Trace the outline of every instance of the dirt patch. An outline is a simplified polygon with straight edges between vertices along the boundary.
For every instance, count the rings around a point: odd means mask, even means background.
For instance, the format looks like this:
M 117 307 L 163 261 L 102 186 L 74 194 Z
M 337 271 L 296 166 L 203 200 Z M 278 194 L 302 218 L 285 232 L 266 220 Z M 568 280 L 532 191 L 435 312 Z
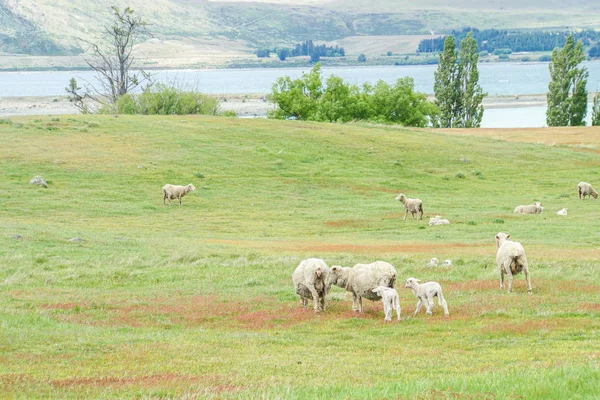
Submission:
M 477 292 L 495 290 L 499 290 L 499 280 L 497 281 L 485 280 L 487 281 L 477 280 L 470 280 L 472 281 L 458 282 L 452 283 L 444 285 L 444 290 L 446 287 L 448 291 L 475 291 Z
M 471 248 L 484 248 L 490 246 L 487 244 L 438 244 L 434 243 L 428 244 L 424 243 L 402 244 L 378 245 L 335 244 L 312 243 L 299 246 L 289 250 L 311 252 L 338 253 L 345 252 L 366 254 L 387 253 L 425 253 L 438 252 L 442 249 Z
M 587 311 L 600 312 L 600 304 L 598 303 L 589 303 L 585 302 L 587 303 L 582 303 L 580 306 L 581 309 Z
M 365 220 L 340 219 L 342 220 L 337 220 L 329 221 L 325 222 L 325 225 L 331 227 L 337 228 L 342 227 L 362 228 L 364 227 L 368 224 L 366 220 Z
M 516 335 L 523 335 L 535 331 L 554 331 L 563 328 L 573 328 L 573 321 L 569 319 L 553 319 L 551 320 L 529 320 L 515 323 L 511 322 L 496 323 L 482 327 L 481 331 L 484 333 L 498 333 Z

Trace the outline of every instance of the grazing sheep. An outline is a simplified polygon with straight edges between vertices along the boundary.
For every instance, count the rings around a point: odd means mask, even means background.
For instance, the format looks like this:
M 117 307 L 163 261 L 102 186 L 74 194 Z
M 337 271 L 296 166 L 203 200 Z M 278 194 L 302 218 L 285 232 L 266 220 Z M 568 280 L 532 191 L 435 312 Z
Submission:
M 443 266 L 446 267 L 451 267 L 452 265 L 452 261 L 451 259 L 447 259 L 443 262 Z
M 567 216 L 567 208 L 564 208 L 560 210 L 556 213 L 559 215 L 563 216 Z
M 518 206 L 514 209 L 514 213 L 529 214 L 541 214 L 544 208 L 541 203 L 542 202 L 536 202 L 535 204 L 531 205 L 522 205 Z
M 329 284 L 338 286 L 352 293 L 353 297 L 353 310 L 361 313 L 363 312 L 362 301 L 363 297 L 373 301 L 381 300 L 381 297 L 373 293 L 372 289 L 381 286 L 393 288 L 397 275 L 396 269 L 389 263 L 382 261 L 377 261 L 370 264 L 357 264 L 353 267 L 332 266 L 329 275 Z
M 504 274 L 508 275 L 509 284 L 508 291 L 512 293 L 513 285 L 513 276 L 523 271 L 527 281 L 528 289 L 528 293 L 532 294 L 532 289 L 526 256 L 524 249 L 521 243 L 509 240 L 510 234 L 499 232 L 496 236 L 496 242 L 498 247 L 496 259 L 500 274 L 500 288 L 504 290 Z
M 434 216 L 436 217 L 430 218 L 429 225 L 429 226 L 433 226 L 446 224 L 450 224 L 450 221 L 447 219 L 440 219 L 442 218 L 438 215 Z
M 585 196 L 593 196 L 596 200 L 598 197 L 598 192 L 593 188 L 591 184 L 584 182 L 580 182 L 578 185 L 579 198 L 581 200 L 585 199 Z
M 187 194 L 192 191 L 196 190 L 195 186 L 191 183 L 186 186 L 175 185 L 167 184 L 162 188 L 163 192 L 163 205 L 165 205 L 165 199 L 168 199 L 171 206 L 172 206 L 171 199 L 179 199 L 179 206 L 183 205 L 181 199 Z
M 415 217 L 416 212 L 419 220 L 422 220 L 423 214 L 423 205 L 421 199 L 409 199 L 402 193 L 397 196 L 396 200 L 401 201 L 404 205 L 406 209 L 404 220 L 406 220 L 407 215 L 410 210 L 413 220 Z
M 301 298 L 303 307 L 308 308 L 308 300 L 313 300 L 315 312 L 325 311 L 327 304 L 327 297 L 331 286 L 327 283 L 330 270 L 326 263 L 321 259 L 315 258 L 311 258 L 302 261 L 292 274 L 292 278 L 296 292 Z
M 383 286 L 379 286 L 371 291 L 375 293 L 382 298 L 384 309 L 384 315 L 385 313 L 384 321 L 391 321 L 392 319 L 393 310 L 395 309 L 397 314 L 397 320 L 401 320 L 401 313 L 400 302 L 398 293 L 395 289 Z
M 405 287 L 411 289 L 418 299 L 418 302 L 413 317 L 417 315 L 421 309 L 423 303 L 425 303 L 428 315 L 432 315 L 432 309 L 434 305 L 434 297 L 438 297 L 438 303 L 443 307 L 445 316 L 449 316 L 447 304 L 443 296 L 441 285 L 436 282 L 427 282 L 419 285 L 420 280 L 412 277 L 407 279 Z
M 433 257 L 430 261 L 428 265 L 428 266 L 433 267 L 437 267 L 440 261 L 437 258 Z

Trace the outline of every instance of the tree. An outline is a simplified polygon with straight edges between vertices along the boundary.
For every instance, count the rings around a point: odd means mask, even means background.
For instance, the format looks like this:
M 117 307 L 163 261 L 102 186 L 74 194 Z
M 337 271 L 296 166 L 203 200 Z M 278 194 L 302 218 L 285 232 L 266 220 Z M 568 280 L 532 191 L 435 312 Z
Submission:
M 476 41 L 472 36 L 470 31 L 466 38 L 461 41 L 461 48 L 460 52 L 458 77 L 461 92 L 459 97 L 462 101 L 459 117 L 458 126 L 466 128 L 480 127 L 481 122 L 484 110 L 482 102 L 485 95 L 482 90 L 479 84 L 478 61 L 479 57 L 478 48 Z
M 593 100 L 592 113 L 591 125 L 594 126 L 600 126 L 600 92 L 597 92 L 595 95 Z
M 457 51 L 454 37 L 450 35 L 446 37 L 444 44 L 444 50 L 440 57 L 438 68 L 435 73 L 434 91 L 436 99 L 435 103 L 439 109 L 439 115 L 433 126 L 446 128 L 463 127 L 469 128 L 480 126 L 484 110 L 482 102 L 485 95 L 479 84 L 478 62 L 479 56 L 477 44 L 470 31 L 461 42 L 460 57 Z
M 278 58 L 282 61 L 285 61 L 288 56 L 290 52 L 289 49 L 285 48 L 281 48 L 277 50 L 277 54 Z
M 457 116 L 461 101 L 457 78 L 458 66 L 458 57 L 454 37 L 450 35 L 446 37 L 444 44 L 444 51 L 440 55 L 440 61 L 437 69 L 434 74 L 434 83 L 435 103 L 439 109 L 439 114 L 438 119 L 434 122 L 434 126 L 438 127 L 449 128 L 456 127 L 457 123 Z
M 131 68 L 136 59 L 133 53 L 133 47 L 136 41 L 143 36 L 149 34 L 146 22 L 134 15 L 134 10 L 128 7 L 122 10 L 112 6 L 113 20 L 111 24 L 104 27 L 103 35 L 105 40 L 105 44 L 89 43 L 91 56 L 85 60 L 89 67 L 96 71 L 99 88 L 91 84 L 86 87 L 86 92 L 82 94 L 78 93 L 79 88 L 76 81 L 71 81 L 67 91 L 73 98 L 81 100 L 89 98 L 103 105 L 115 106 L 119 98 L 138 87 L 147 87 L 152 84 L 151 75 L 142 70 L 132 73 Z
M 366 62 L 367 59 L 366 58 L 365 54 L 362 53 L 358 56 L 357 61 L 360 62 Z
M 550 83 L 548 84 L 546 122 L 548 126 L 584 126 L 587 109 L 587 91 L 586 87 L 588 75 L 587 69 L 578 65 L 585 60 L 582 42 L 574 39 L 572 34 L 567 39 L 565 45 L 562 49 L 555 48 L 552 54 L 552 60 L 549 66 L 550 76 Z

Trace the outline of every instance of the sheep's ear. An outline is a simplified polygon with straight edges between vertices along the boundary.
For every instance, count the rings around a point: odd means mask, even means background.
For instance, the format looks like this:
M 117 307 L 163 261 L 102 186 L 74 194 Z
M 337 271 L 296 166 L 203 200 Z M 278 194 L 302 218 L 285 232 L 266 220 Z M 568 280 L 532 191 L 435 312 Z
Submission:
M 511 235 L 509 234 L 507 234 L 507 239 L 510 238 Z
M 419 279 L 415 279 L 416 282 L 421 282 L 421 280 Z
M 497 235 L 494 237 L 498 240 L 499 240 L 499 236 Z

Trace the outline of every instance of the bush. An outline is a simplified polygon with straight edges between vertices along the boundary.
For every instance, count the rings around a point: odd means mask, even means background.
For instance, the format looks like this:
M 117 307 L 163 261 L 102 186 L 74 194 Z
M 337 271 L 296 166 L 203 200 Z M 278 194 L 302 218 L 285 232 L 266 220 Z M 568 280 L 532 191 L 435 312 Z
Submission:
M 542 62 L 548 62 L 552 61 L 552 57 L 549 55 L 542 55 L 538 57 L 538 60 Z
M 465 175 L 463 173 L 459 172 L 456 175 L 456 177 L 460 179 L 464 179 L 465 177 Z
M 505 54 L 502 54 L 497 57 L 501 60 L 510 60 L 510 59 L 509 55 Z
M 366 62 L 367 59 L 366 58 L 365 54 L 362 53 L 358 56 L 357 61 L 360 62 Z
M 220 115 L 226 117 L 237 117 L 237 113 L 235 111 L 231 110 L 226 110 L 222 112 L 221 111 Z
M 198 92 L 180 90 L 173 87 L 161 84 L 146 90 L 140 94 L 127 94 L 121 97 L 117 103 L 117 112 L 122 114 L 163 115 L 182 115 L 195 114 L 216 115 L 218 110 L 217 99 L 202 94 Z

